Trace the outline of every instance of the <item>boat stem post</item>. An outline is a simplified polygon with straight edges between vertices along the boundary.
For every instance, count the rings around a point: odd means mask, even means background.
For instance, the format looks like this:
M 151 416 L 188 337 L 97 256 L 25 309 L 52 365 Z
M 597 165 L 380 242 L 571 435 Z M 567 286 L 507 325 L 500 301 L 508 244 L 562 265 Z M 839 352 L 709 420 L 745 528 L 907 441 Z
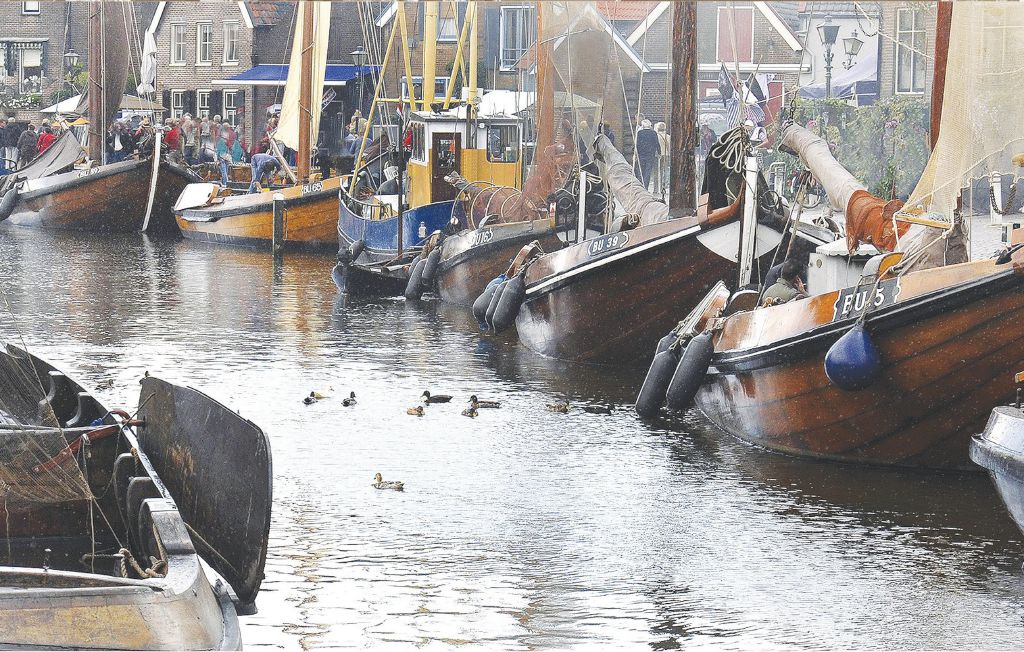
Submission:
M 146 211 L 141 232 L 147 232 L 150 221 L 154 202 L 161 157 L 162 129 L 159 127 L 154 130 L 154 142 L 151 178 Z
M 586 239 L 586 203 L 586 188 L 588 177 L 588 173 L 580 169 L 579 182 L 580 187 L 579 194 L 578 210 L 577 233 L 577 242 L 581 242 Z
M 751 282 L 753 264 L 755 252 L 757 219 L 757 195 L 756 191 L 759 173 L 757 156 L 747 155 L 745 162 L 743 216 L 740 245 L 740 254 L 738 288 L 743 288 Z
M 275 193 L 273 200 L 273 222 L 272 251 L 275 256 L 280 255 L 283 249 L 284 241 L 284 222 L 285 206 L 284 195 L 281 193 Z

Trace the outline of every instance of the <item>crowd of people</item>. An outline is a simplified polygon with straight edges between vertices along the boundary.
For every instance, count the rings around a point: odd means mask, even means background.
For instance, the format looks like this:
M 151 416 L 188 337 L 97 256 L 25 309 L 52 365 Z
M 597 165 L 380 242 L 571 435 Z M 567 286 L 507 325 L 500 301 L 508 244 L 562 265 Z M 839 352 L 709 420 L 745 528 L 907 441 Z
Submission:
M 62 131 L 61 123 L 45 121 L 38 127 L 33 124 L 26 124 L 18 122 L 14 117 L 9 117 L 5 120 L 0 122 L 0 146 L 2 153 L 0 160 L 0 166 L 6 172 L 0 172 L 2 174 L 25 166 L 40 154 L 47 150 L 59 136 Z

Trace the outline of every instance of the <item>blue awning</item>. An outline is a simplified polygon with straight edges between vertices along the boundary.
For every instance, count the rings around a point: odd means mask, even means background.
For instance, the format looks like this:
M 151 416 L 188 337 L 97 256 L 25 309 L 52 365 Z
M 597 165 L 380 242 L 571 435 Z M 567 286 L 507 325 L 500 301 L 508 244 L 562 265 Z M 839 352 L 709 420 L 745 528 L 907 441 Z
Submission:
M 289 65 L 285 64 L 260 64 L 242 73 L 226 79 L 214 80 L 212 84 L 223 86 L 283 86 L 287 80 Z M 344 86 L 347 82 L 357 78 L 361 75 L 370 75 L 377 70 L 378 66 L 360 66 L 340 64 L 327 64 L 325 74 L 325 86 Z

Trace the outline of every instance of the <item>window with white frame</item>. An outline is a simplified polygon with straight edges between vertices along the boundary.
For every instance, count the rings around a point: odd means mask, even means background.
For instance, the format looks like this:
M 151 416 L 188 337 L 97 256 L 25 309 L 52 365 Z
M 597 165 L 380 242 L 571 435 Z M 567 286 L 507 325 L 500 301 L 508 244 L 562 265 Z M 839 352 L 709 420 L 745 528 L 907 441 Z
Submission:
M 925 89 L 926 65 L 925 47 L 926 43 L 925 17 L 923 12 L 915 8 L 901 8 L 897 10 L 896 51 L 896 93 L 923 93 Z
M 213 29 L 212 23 L 197 23 L 197 30 L 196 61 L 197 65 L 207 65 L 212 63 Z
M 170 61 L 171 65 L 184 65 L 186 62 L 186 49 L 187 25 L 183 24 L 171 24 L 170 43 Z
M 42 48 L 29 47 L 18 50 L 19 93 L 24 94 L 36 94 L 41 92 L 42 86 Z
M 501 7 L 500 22 L 500 66 L 502 70 L 511 70 L 535 42 L 536 38 L 535 9 L 531 6 L 508 6 Z
M 171 90 L 171 118 L 177 119 L 181 118 L 184 112 L 185 98 L 185 91 L 181 90 Z
M 223 90 L 223 102 L 224 120 L 229 122 L 233 126 L 237 126 L 236 118 L 238 109 L 237 102 L 237 90 Z
M 27 1 L 22 3 L 22 13 L 25 14 L 35 15 L 40 13 L 40 1 Z
M 457 10 L 454 16 L 451 3 L 444 3 L 440 9 L 438 21 L 438 30 L 437 37 L 439 42 L 457 42 L 459 35 Z
M 435 77 L 435 98 L 444 98 L 447 93 L 449 77 Z M 413 87 L 417 101 L 423 101 L 423 85 L 422 76 L 413 76 Z M 409 99 L 408 86 L 407 78 L 404 75 L 401 79 L 401 98 L 406 101 Z
M 238 39 L 239 23 L 236 21 L 226 21 L 223 25 L 224 39 L 223 64 L 235 64 L 239 62 L 238 53 Z
M 210 90 L 197 90 L 196 95 L 196 109 L 197 117 L 202 118 L 210 118 Z

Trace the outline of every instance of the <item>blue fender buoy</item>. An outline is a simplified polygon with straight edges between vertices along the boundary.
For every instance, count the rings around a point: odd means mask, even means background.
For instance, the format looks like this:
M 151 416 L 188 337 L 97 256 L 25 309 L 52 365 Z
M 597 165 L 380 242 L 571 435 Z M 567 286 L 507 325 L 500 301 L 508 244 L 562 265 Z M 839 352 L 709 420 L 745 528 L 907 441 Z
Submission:
M 423 259 L 418 256 L 413 261 L 410 274 L 404 294 L 405 298 L 409 300 L 418 299 L 422 296 L 422 274 L 425 263 Z
M 493 315 L 508 283 L 507 279 L 497 286 L 486 311 L 485 318 L 485 324 L 488 330 L 491 330 L 493 325 Z
M 433 287 L 434 279 L 441 255 L 441 249 L 439 245 L 433 249 L 428 255 L 425 260 L 422 275 L 421 287 L 423 291 L 430 291 Z
M 365 248 L 365 241 L 361 239 L 355 241 L 350 245 L 349 250 L 350 261 L 355 262 L 361 254 Z
M 14 186 L 7 191 L 0 199 L 0 221 L 6 220 L 12 213 L 17 201 L 18 187 Z
M 833 344 L 825 355 L 824 370 L 831 383 L 844 390 L 855 391 L 863 389 L 871 385 L 881 372 L 882 363 L 880 354 L 863 324 L 857 324 Z
M 472 308 L 473 314 L 480 326 L 481 330 L 486 330 L 486 315 L 487 309 L 498 285 L 508 279 L 503 273 L 489 282 L 482 293 L 475 300 Z
M 714 349 L 711 333 L 706 332 L 693 337 L 684 350 L 670 382 L 666 394 L 666 404 L 671 409 L 680 410 L 688 408 L 700 387 L 712 360 Z
M 653 416 L 659 411 L 665 401 L 667 389 L 679 362 L 679 349 L 667 349 L 656 354 L 647 373 L 636 400 L 635 408 L 638 415 L 645 418 Z
M 525 296 L 525 281 L 521 273 L 508 281 L 491 319 L 491 325 L 494 332 L 502 332 L 514 323 Z

